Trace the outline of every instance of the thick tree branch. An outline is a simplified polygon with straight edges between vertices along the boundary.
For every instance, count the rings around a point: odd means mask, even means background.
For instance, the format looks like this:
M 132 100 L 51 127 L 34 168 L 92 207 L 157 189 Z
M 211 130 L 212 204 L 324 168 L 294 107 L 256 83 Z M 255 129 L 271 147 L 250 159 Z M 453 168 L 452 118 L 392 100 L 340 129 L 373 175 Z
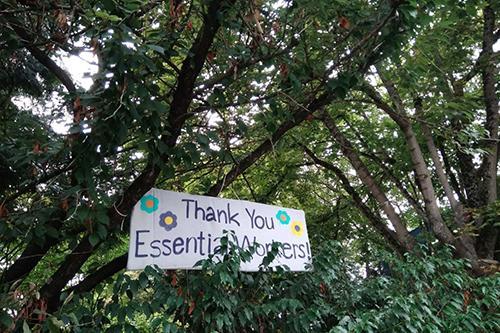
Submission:
M 386 195 L 377 184 L 366 166 L 359 157 L 353 146 L 337 127 L 329 114 L 326 111 L 322 113 L 322 120 L 328 130 L 334 139 L 340 146 L 341 151 L 348 159 L 362 182 L 368 189 L 375 199 L 377 201 L 395 229 L 398 240 L 398 243 L 408 251 L 412 249 L 414 245 L 414 241 L 409 234 L 403 222 L 397 213 Z
M 483 177 L 484 181 L 482 194 L 484 193 L 488 204 L 497 201 L 497 188 L 496 181 L 497 175 L 498 147 L 499 107 L 499 101 L 497 96 L 496 85 L 498 83 L 495 78 L 497 73 L 496 64 L 492 58 L 493 52 L 493 45 L 495 42 L 493 34 L 495 22 L 495 14 L 491 1 L 488 1 L 489 5 L 484 8 L 483 52 L 486 59 L 481 71 L 482 75 L 484 101 L 486 109 L 486 122 L 485 127 L 488 132 L 489 136 L 486 146 L 488 151 L 484 158 L 483 163 L 485 165 Z
M 305 120 L 308 115 L 318 110 L 333 100 L 333 96 L 325 92 L 324 94 L 315 99 L 305 107 L 303 106 L 295 111 L 291 119 L 282 123 L 278 129 L 273 133 L 271 137 L 263 142 L 253 151 L 235 165 L 233 167 L 224 177 L 211 187 L 209 191 L 208 190 L 209 195 L 218 195 L 223 188 L 225 183 L 232 183 L 240 174 L 246 170 L 265 154 L 272 149 L 274 144 L 278 142 L 288 131 L 298 125 Z
M 186 119 L 185 115 L 191 102 L 195 81 L 201 70 L 220 24 L 217 14 L 224 3 L 220 1 L 212 1 L 204 18 L 204 24 L 198 34 L 196 39 L 183 63 L 171 104 L 168 119 L 168 134 L 163 136 L 161 140 L 171 147 L 175 145 L 183 124 Z M 59 305 L 59 296 L 62 289 L 91 255 L 96 246 L 91 245 L 88 234 L 80 242 L 74 250 L 68 255 L 63 263 L 44 286 L 40 290 L 41 297 L 48 300 L 48 311 L 55 311 Z M 153 186 L 161 170 L 151 161 L 142 173 L 125 191 L 118 203 L 109 208 L 108 213 L 111 228 L 116 227 L 130 211 L 135 203 Z M 163 160 L 167 160 L 169 156 L 163 156 Z
M 69 74 L 61 68 L 47 55 L 35 46 L 33 46 L 33 39 L 29 34 L 17 20 L 9 15 L 5 15 L 9 19 L 9 23 L 11 27 L 22 40 L 24 43 L 24 45 L 36 59 L 58 78 L 59 80 L 66 88 L 70 93 L 76 93 L 76 88 Z
M 487 53 L 482 52 L 479 56 L 478 58 L 471 69 L 468 73 L 464 75 L 464 77 L 456 82 L 456 84 L 460 84 L 463 85 L 469 81 L 483 70 L 485 64 L 492 63 L 490 62 L 496 63 L 500 55 L 500 53 L 499 52 Z M 490 57 L 489 59 L 487 58 Z
M 393 99 L 393 103 L 397 108 L 401 107 L 401 110 L 395 110 L 385 103 L 379 93 L 372 87 L 368 84 L 365 85 L 365 91 L 370 98 L 397 123 L 403 133 L 410 153 L 412 165 L 415 172 L 420 191 L 424 198 L 425 209 L 433 231 L 437 238 L 442 242 L 446 244 L 454 245 L 459 256 L 471 260 L 472 266 L 477 267 L 477 256 L 473 245 L 466 237 L 456 238 L 444 222 L 438 205 L 434 187 L 431 180 L 430 173 L 428 169 L 420 146 L 409 119 L 405 116 L 402 102 L 393 85 L 391 85 L 389 80 L 383 79 L 390 97 Z M 378 74 L 382 77 L 385 76 L 379 72 Z
M 365 204 L 360 196 L 350 183 L 350 182 L 343 172 L 332 164 L 317 157 L 310 149 L 303 145 L 303 148 L 307 155 L 318 165 L 323 167 L 328 170 L 332 171 L 341 182 L 343 187 L 353 200 L 356 206 L 368 220 L 372 225 L 388 242 L 391 247 L 399 253 L 402 253 L 405 249 L 399 242 L 398 238 L 395 232 L 389 229 L 380 216 L 374 212 Z
M 440 158 L 430 129 L 423 120 L 420 125 L 422 129 L 428 150 L 430 154 L 439 181 L 449 202 L 454 214 L 454 221 L 457 227 L 463 228 L 465 224 L 464 219 L 464 209 L 461 203 L 456 200 L 454 191 L 452 189 L 444 170 L 442 162 Z M 416 98 L 414 102 L 417 117 L 423 117 L 422 101 L 421 98 Z
M 312 101 L 307 107 L 301 106 L 298 111 L 294 113 L 292 119 L 284 122 L 272 136 L 271 138 L 265 141 L 250 154 L 233 167 L 223 179 L 218 182 L 208 191 L 207 195 L 218 195 L 222 189 L 233 181 L 243 172 L 247 169 L 264 154 L 272 149 L 275 142 L 277 142 L 287 131 L 301 123 L 311 112 L 310 110 L 317 110 L 333 100 L 334 96 L 329 93 L 324 93 Z M 174 99 L 171 105 L 171 109 L 168 120 L 170 135 L 160 138 L 169 146 L 174 146 L 180 131 L 180 125 L 191 115 L 186 112 L 193 94 L 193 86 L 185 87 L 186 82 L 190 82 L 194 85 L 196 76 L 184 80 L 178 79 L 179 85 L 174 95 Z M 208 50 L 209 44 L 202 44 L 207 48 L 203 48 L 205 57 Z M 192 50 L 189 54 L 195 54 L 202 50 L 197 48 Z M 180 73 L 185 73 L 184 65 L 191 59 L 186 59 Z M 202 64 L 195 62 L 195 67 L 201 70 Z M 101 281 L 107 277 L 104 273 L 101 277 Z M 152 168 L 146 168 L 146 171 L 153 172 Z M 117 218 L 121 218 L 121 214 L 117 211 Z M 367 66 L 363 66 L 361 71 L 366 70 Z M 133 207 L 129 206 L 127 212 Z M 214 12 L 212 18 L 216 17 Z M 206 19 L 205 24 L 210 20 Z M 212 30 L 205 30 L 207 33 Z M 141 192 L 141 196 L 145 193 L 146 192 Z M 149 187 L 154 186 L 151 183 Z M 139 195 L 136 200 L 140 199 Z
M 412 196 L 408 191 L 403 183 L 390 169 L 379 157 L 374 154 L 364 153 L 359 153 L 362 155 L 367 157 L 379 165 L 385 174 L 387 175 L 389 179 L 396 187 L 418 215 L 422 218 L 422 219 L 426 224 L 427 218 L 425 212 L 422 208 L 417 199 Z
M 440 154 L 442 158 L 445 170 L 447 175 L 449 176 L 450 182 L 454 190 L 454 192 L 458 195 L 460 203 L 465 203 L 466 201 L 465 195 L 463 189 L 464 188 L 461 188 L 459 183 L 454 173 L 446 152 L 445 149 L 442 144 L 439 143 L 439 141 L 436 141 Z
M 91 291 L 97 285 L 107 278 L 112 276 L 120 271 L 126 267 L 128 256 L 128 252 L 117 257 L 86 277 L 85 279 L 75 286 L 65 290 L 69 293 L 73 292 L 77 294 Z
M 383 160 L 376 155 L 367 152 L 361 152 L 359 154 L 367 157 L 379 165 L 383 171 L 393 183 L 403 196 L 413 208 L 416 213 L 420 216 L 425 223 L 427 223 L 427 217 L 424 211 L 421 207 L 417 199 L 412 196 L 406 189 L 406 186 L 402 182 L 390 169 Z M 350 124 L 348 120 L 344 120 L 355 133 L 357 138 L 365 148 L 366 151 L 370 150 L 368 143 L 364 140 L 361 134 Z M 389 158 L 387 155 L 387 159 Z
M 59 239 L 47 235 L 42 244 L 34 240 L 30 241 L 17 260 L 3 272 L 0 281 L 5 284 L 10 285 L 16 281 L 22 279 L 32 271 L 32 270 L 49 250 L 49 249 L 60 241 Z M 57 229 L 61 227 L 61 222 L 64 218 L 61 209 L 54 215 L 54 220 L 50 221 L 48 226 Z
M 496 89 L 496 78 L 497 70 L 496 65 L 493 59 L 493 45 L 495 42 L 494 32 L 495 26 L 495 12 L 493 8 L 493 1 L 489 0 L 487 5 L 483 11 L 484 18 L 483 39 L 483 48 L 482 52 L 485 56 L 485 63 L 481 70 L 483 85 L 483 92 L 486 111 L 486 122 L 485 127 L 489 135 L 488 141 L 485 145 L 488 151 L 483 160 L 480 170 L 484 170 L 482 177 L 483 181 L 480 192 L 482 197 L 485 198 L 485 204 L 492 204 L 498 199 L 497 194 L 498 143 L 499 143 L 498 129 L 499 125 L 499 102 Z M 499 232 L 499 228 L 492 225 L 486 225 L 481 231 L 477 242 L 478 246 L 478 251 L 481 257 L 492 259 L 494 256 L 495 249 Z
M 232 168 L 222 179 L 218 181 L 209 189 L 205 195 L 210 196 L 217 196 L 221 191 L 232 183 L 240 175 L 244 172 L 260 158 L 266 153 L 270 151 L 275 143 L 279 141 L 283 135 L 287 133 L 287 131 L 301 123 L 310 113 L 303 108 L 299 108 L 295 113 L 292 119 L 282 124 L 275 133 L 273 133 L 272 138 L 264 141 L 254 150 Z M 108 277 L 126 267 L 126 262 L 110 262 L 92 274 L 86 282 L 87 278 L 82 281 L 84 287 L 81 287 L 81 291 L 86 291 L 94 287 Z M 316 110 L 331 100 L 332 97 L 327 94 L 324 94 L 313 101 L 309 105 L 312 110 Z M 72 290 L 79 291 L 80 287 L 76 286 Z M 128 256 L 127 253 L 122 256 Z

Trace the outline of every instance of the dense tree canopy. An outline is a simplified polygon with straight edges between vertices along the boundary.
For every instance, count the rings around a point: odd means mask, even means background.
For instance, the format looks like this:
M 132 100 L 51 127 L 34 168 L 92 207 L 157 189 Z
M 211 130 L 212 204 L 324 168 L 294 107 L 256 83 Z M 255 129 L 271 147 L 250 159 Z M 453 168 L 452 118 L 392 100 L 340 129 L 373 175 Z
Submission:
M 500 203 L 498 199 L 499 55 L 499 3 L 491 0 L 452 1 L 358 0 L 310 1 L 208 0 L 198 1 L 112 0 L 98 1 L 0 0 L 0 287 L 0 331 L 214 331 L 455 332 L 489 332 L 500 329 L 499 307 Z M 239 273 L 239 263 L 253 253 L 229 245 L 224 262 L 205 261 L 201 272 L 163 271 L 152 266 L 141 272 L 125 272 L 131 207 L 152 187 L 211 196 L 236 198 L 305 209 L 312 245 L 314 270 L 298 274 L 281 268 L 274 272 Z M 86 87 L 67 64 L 69 59 L 92 60 L 96 73 L 89 73 L 92 84 Z

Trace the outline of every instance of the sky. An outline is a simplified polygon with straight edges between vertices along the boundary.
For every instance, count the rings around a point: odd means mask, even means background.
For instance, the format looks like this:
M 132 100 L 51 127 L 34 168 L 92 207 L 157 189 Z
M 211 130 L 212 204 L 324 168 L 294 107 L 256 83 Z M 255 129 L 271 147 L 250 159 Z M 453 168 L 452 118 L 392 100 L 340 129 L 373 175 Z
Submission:
M 88 90 L 92 84 L 93 80 L 92 80 L 91 76 L 97 72 L 97 57 L 90 51 L 81 52 L 79 56 L 62 57 L 59 62 L 66 71 L 70 73 L 71 76 L 78 85 L 86 90 Z
M 54 59 L 64 70 L 68 72 L 78 87 L 87 90 L 90 88 L 93 82 L 92 75 L 96 74 L 98 69 L 97 58 L 91 51 L 85 51 L 77 55 L 63 56 L 58 59 Z M 71 122 L 71 118 L 68 114 L 62 122 L 52 122 L 51 125 L 52 129 L 57 133 L 62 134 L 67 134 Z
M 62 55 L 54 59 L 62 68 L 68 72 L 80 89 L 88 90 L 91 86 L 93 81 L 91 76 L 98 71 L 97 58 L 91 50 L 81 52 L 78 56 L 74 55 Z M 56 133 L 63 134 L 67 134 L 71 120 L 70 116 L 68 114 L 67 118 L 57 122 L 53 122 L 51 126 Z M 33 106 L 34 102 L 28 98 L 20 97 L 13 102 L 27 109 Z M 497 41 L 493 48 L 495 53 L 500 50 L 500 41 Z M 476 56 L 476 58 L 479 54 L 479 49 Z M 54 99 L 58 99 L 56 95 Z

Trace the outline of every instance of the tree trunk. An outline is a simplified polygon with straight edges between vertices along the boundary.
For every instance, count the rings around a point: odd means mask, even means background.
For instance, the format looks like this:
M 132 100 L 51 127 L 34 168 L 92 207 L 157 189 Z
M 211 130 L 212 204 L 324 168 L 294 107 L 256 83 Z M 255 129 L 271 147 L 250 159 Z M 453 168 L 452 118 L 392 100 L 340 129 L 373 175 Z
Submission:
M 495 42 L 494 34 L 495 24 L 495 12 L 493 8 L 492 1 L 490 0 L 483 11 L 484 18 L 483 41 L 483 47 L 482 54 L 485 58 L 485 63 L 482 70 L 483 92 L 486 109 L 486 122 L 485 127 L 490 135 L 486 144 L 487 152 L 480 170 L 484 170 L 483 183 L 480 192 L 485 199 L 487 205 L 494 203 L 497 199 L 497 175 L 498 151 L 499 102 L 496 93 L 495 85 L 496 67 L 493 58 L 493 45 Z M 483 219 L 487 224 L 482 227 L 477 243 L 478 253 L 483 258 L 492 259 L 494 255 L 499 228 L 494 226 L 489 220 Z
M 403 110 L 396 110 L 383 101 L 382 97 L 373 87 L 366 85 L 365 90 L 369 97 L 384 111 L 390 116 L 400 128 L 404 135 L 406 143 L 410 153 L 412 165 L 415 172 L 420 191 L 423 194 L 425 209 L 434 234 L 443 243 L 455 246 L 456 253 L 463 258 L 469 259 L 473 267 L 477 268 L 477 254 L 472 244 L 463 238 L 456 238 L 451 232 L 444 222 L 437 204 L 437 199 L 428 169 L 419 144 L 410 122 L 407 117 L 403 114 Z M 391 91 L 390 95 L 397 94 L 391 82 L 384 79 L 388 91 Z M 393 102 L 396 106 L 401 105 L 399 96 Z

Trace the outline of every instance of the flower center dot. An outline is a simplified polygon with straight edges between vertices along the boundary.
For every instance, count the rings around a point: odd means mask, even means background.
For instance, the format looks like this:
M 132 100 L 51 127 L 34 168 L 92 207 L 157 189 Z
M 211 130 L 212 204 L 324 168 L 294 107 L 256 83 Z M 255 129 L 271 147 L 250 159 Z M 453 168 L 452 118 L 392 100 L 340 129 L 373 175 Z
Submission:
M 295 228 L 296 231 L 300 231 L 300 226 L 296 225 Z
M 170 216 L 168 216 L 164 218 L 164 220 L 165 224 L 169 225 L 173 223 L 173 218 Z
M 153 200 L 148 200 L 146 201 L 146 205 L 148 208 L 152 208 L 154 205 Z

